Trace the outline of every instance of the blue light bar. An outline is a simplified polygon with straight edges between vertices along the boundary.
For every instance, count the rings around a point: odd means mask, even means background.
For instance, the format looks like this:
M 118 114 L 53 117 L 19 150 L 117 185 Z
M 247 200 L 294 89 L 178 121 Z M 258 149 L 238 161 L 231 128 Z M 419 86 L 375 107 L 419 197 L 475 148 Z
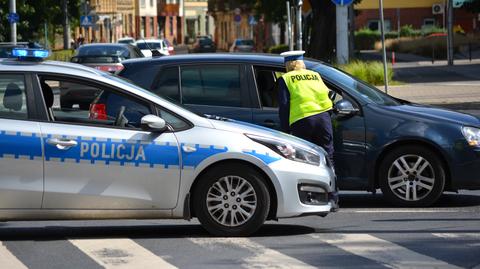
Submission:
M 12 50 L 12 54 L 14 57 L 25 58 L 31 58 L 39 60 L 41 60 L 48 57 L 49 56 L 49 52 L 48 50 L 40 49 L 29 49 L 19 48 L 15 48 Z

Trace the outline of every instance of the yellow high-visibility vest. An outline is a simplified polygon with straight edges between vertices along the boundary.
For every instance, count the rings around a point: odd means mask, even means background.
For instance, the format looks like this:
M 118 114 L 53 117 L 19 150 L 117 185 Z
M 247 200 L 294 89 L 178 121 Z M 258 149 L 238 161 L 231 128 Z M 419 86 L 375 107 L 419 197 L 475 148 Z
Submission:
M 318 73 L 308 70 L 297 70 L 286 73 L 282 76 L 290 93 L 290 105 L 289 124 L 291 125 L 295 122 L 301 119 L 333 109 L 332 108 L 333 104 L 328 96 L 329 90 Z

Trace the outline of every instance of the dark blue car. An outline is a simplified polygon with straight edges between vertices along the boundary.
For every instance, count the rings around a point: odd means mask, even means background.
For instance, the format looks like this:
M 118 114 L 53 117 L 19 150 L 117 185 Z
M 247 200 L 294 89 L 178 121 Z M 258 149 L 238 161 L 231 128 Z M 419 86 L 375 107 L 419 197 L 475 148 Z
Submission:
M 305 59 L 307 68 L 318 72 L 332 91 L 331 97 L 335 104 L 335 111 L 332 116 L 334 129 L 336 173 L 340 190 L 365 190 L 373 192 L 380 188 L 388 200 L 398 206 L 428 206 L 435 202 L 444 191 L 455 191 L 459 189 L 480 189 L 480 120 L 473 116 L 443 109 L 411 103 L 385 94 L 374 87 L 356 79 L 341 71 L 313 59 Z M 180 55 L 156 58 L 130 60 L 122 62 L 125 68 L 118 74 L 149 90 L 198 112 L 215 115 L 275 128 L 279 127 L 276 80 L 285 72 L 283 57 L 273 55 L 208 54 L 204 55 Z

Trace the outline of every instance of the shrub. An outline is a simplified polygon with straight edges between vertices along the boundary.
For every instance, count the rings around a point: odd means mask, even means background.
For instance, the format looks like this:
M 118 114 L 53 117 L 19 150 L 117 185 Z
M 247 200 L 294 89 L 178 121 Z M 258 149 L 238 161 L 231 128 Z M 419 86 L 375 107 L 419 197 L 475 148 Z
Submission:
M 367 28 L 363 28 L 358 31 L 355 32 L 355 38 L 354 36 L 355 44 L 355 49 L 360 50 L 369 50 L 374 49 L 375 42 L 381 39 L 380 34 L 378 31 L 373 31 Z
M 289 48 L 287 44 L 278 44 L 280 45 L 273 46 L 268 49 L 268 53 L 281 54 L 279 53 L 285 52 L 289 50 Z
M 422 34 L 420 30 L 415 30 L 412 25 L 405 25 L 400 28 L 400 36 L 403 37 L 412 37 L 421 36 L 421 34 Z
M 374 85 L 384 85 L 384 76 L 383 63 L 378 61 L 369 62 L 365 62 L 356 60 L 344 65 L 339 66 L 339 68 L 357 78 L 364 81 Z M 393 75 L 393 69 L 389 64 L 387 71 L 387 75 L 389 82 L 392 81 Z
M 47 58 L 50 60 L 61 61 L 70 61 L 70 58 L 73 56 L 74 52 L 73 50 L 55 50 L 57 51 L 52 51 L 51 55 Z

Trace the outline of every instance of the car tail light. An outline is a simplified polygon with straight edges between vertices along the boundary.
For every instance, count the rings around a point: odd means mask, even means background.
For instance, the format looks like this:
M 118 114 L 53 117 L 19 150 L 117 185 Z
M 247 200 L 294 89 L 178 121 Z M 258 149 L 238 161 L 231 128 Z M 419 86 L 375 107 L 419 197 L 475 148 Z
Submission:
M 235 52 L 239 52 L 239 49 L 237 48 L 234 49 Z
M 106 104 L 91 104 L 90 107 L 89 113 L 89 117 L 90 119 L 103 120 L 107 120 L 107 115 Z
M 108 72 L 113 73 L 120 71 L 125 68 L 124 67 L 122 64 L 117 64 L 113 65 L 101 65 L 94 67 L 99 70 Z
M 168 50 L 170 54 L 171 55 L 175 54 L 174 49 L 174 47 L 173 46 L 169 46 L 168 49 Z

